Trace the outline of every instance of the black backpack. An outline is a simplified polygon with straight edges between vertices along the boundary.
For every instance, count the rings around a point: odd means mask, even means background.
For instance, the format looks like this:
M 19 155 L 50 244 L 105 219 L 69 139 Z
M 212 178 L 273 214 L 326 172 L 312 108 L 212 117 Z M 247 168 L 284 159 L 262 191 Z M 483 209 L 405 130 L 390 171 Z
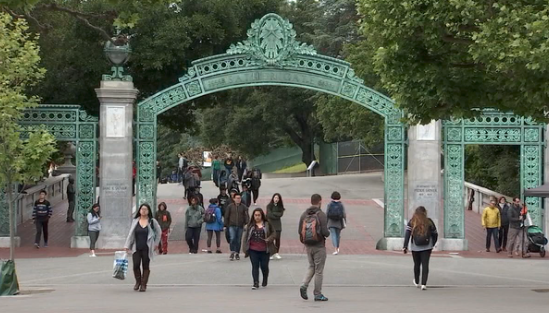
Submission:
M 415 245 L 418 246 L 427 246 L 431 243 L 432 239 L 432 232 L 431 221 L 425 233 L 423 234 L 419 234 L 419 232 L 415 230 L 415 228 L 412 229 L 412 239 Z

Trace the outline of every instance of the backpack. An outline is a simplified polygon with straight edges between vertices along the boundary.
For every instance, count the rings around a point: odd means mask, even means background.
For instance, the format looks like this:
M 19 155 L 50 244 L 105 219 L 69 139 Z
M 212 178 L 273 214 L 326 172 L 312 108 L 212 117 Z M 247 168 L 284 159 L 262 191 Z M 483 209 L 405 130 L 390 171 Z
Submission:
M 427 246 L 431 243 L 432 237 L 431 224 L 429 224 L 429 226 L 425 234 L 419 234 L 416 230 L 415 232 L 415 227 L 412 231 L 412 239 L 415 245 L 418 246 Z
M 206 211 L 204 217 L 204 221 L 207 223 L 212 223 L 216 222 L 216 214 L 215 216 L 216 207 L 209 207 Z
M 322 236 L 319 234 L 320 230 L 320 224 L 318 216 L 318 213 L 307 215 L 303 221 L 300 235 L 300 239 L 303 244 L 309 245 L 313 245 L 318 243 L 322 241 Z
M 339 202 L 331 202 L 329 206 L 327 212 L 327 217 L 330 219 L 337 221 L 343 219 L 343 205 Z
M 191 188 L 195 188 L 200 187 L 200 184 L 201 182 L 197 174 L 196 173 L 192 173 L 190 178 L 189 180 L 188 187 Z

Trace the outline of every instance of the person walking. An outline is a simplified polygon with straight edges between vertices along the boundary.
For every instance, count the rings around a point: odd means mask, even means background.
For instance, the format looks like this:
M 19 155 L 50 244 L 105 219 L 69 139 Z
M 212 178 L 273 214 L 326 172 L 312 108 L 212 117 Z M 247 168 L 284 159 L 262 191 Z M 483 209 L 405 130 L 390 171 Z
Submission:
M 167 206 L 165 202 L 161 202 L 158 206 L 158 209 L 155 217 L 159 224 L 162 232 L 161 235 L 161 239 L 160 243 L 158 247 L 158 253 L 161 254 L 166 255 L 168 251 L 168 237 L 172 220 L 170 212 L 167 210 Z
M 245 160 L 241 157 L 243 156 L 238 156 L 236 164 L 237 172 L 239 178 L 239 182 L 242 182 L 244 174 L 247 168 L 247 164 Z
M 217 248 L 216 253 L 220 254 L 222 253 L 220 249 L 221 241 L 221 232 L 224 226 L 223 223 L 223 217 L 221 208 L 218 205 L 218 198 L 213 198 L 209 200 L 209 207 L 205 210 L 204 221 L 206 222 L 207 240 L 207 253 L 212 253 L 211 246 L 213 235 L 215 232 L 216 240 L 216 246 Z
M 227 191 L 224 187 L 220 189 L 220 193 L 217 197 L 218 202 L 218 206 L 221 208 L 222 216 L 226 215 L 224 214 L 225 212 L 227 207 L 231 201 L 231 199 L 229 195 L 228 196 Z
M 213 173 L 212 174 L 212 178 L 216 187 L 220 187 L 220 183 L 219 181 L 221 169 L 222 164 L 217 155 L 215 155 L 212 164 Z
M 250 189 L 253 196 L 253 204 L 257 206 L 257 200 L 259 196 L 259 190 L 261 186 L 262 173 L 260 169 L 258 167 L 254 167 L 252 170 L 250 175 L 251 181 Z
M 243 231 L 244 226 L 248 223 L 249 219 L 248 207 L 245 206 L 242 202 L 241 196 L 239 193 L 235 193 L 233 197 L 233 202 L 229 204 L 226 210 L 224 218 L 224 226 L 229 229 L 230 247 L 231 254 L 230 255 L 230 261 L 240 260 L 239 252 L 241 251 L 241 246 Z
M 275 253 L 276 249 L 273 242 L 276 236 L 276 232 L 273 226 L 267 219 L 264 212 L 261 208 L 256 208 L 253 212 L 247 227 L 245 237 L 246 238 L 243 246 L 243 250 L 245 257 L 249 256 L 252 266 L 252 272 L 253 284 L 252 289 L 254 290 L 259 288 L 259 270 L 261 267 L 262 277 L 262 287 L 267 287 L 268 283 L 269 269 L 269 257 Z
M 486 252 L 490 252 L 491 238 L 492 236 L 494 240 L 494 245 L 497 253 L 501 252 L 498 236 L 499 234 L 499 229 L 501 226 L 501 218 L 499 209 L 497 207 L 495 198 L 490 200 L 490 205 L 484 209 L 481 220 L 482 220 L 482 225 L 486 230 Z
M 307 272 L 300 287 L 300 294 L 304 301 L 308 299 L 307 291 L 310 281 L 315 277 L 314 297 L 314 301 L 329 301 L 322 293 L 323 274 L 326 258 L 326 250 L 325 243 L 326 239 L 330 234 L 327 225 L 327 215 L 321 210 L 322 198 L 318 193 L 311 196 L 311 206 L 301 215 L 298 228 L 298 233 L 300 237 L 300 241 L 305 245 L 309 264 Z
M 498 208 L 500 212 L 501 222 L 501 227 L 500 227 L 498 239 L 500 244 L 500 249 L 505 252 L 507 251 L 507 244 L 509 228 L 509 219 L 508 215 L 509 205 L 505 197 L 500 197 L 499 199 Z
M 269 258 L 272 259 L 278 259 L 278 260 L 282 259 L 279 253 L 280 251 L 282 226 L 281 219 L 283 217 L 285 209 L 283 203 L 282 197 L 279 193 L 275 193 L 266 208 L 267 212 L 267 218 L 276 231 L 276 235 L 274 239 L 274 244 L 276 248 L 276 253 Z
M 223 164 L 225 168 L 228 172 L 228 173 L 232 173 L 233 171 L 234 165 L 234 161 L 231 155 L 231 153 L 228 153 L 226 159 L 225 159 Z
M 510 205 L 507 213 L 509 221 L 508 246 L 508 257 L 512 259 L 514 251 L 515 256 L 519 256 L 522 252 L 525 247 L 523 247 L 523 226 L 524 220 L 523 207 L 521 204 L 520 198 L 515 197 L 512 204 Z M 530 254 L 524 253 L 523 258 L 531 258 Z
M 249 190 L 249 184 L 245 182 L 245 183 L 242 184 L 242 194 L 241 192 L 242 203 L 246 205 L 249 208 L 251 206 L 252 202 L 252 196 L 250 191 Z
M 157 160 L 156 165 L 156 174 L 157 184 L 159 184 L 162 176 L 162 169 L 161 162 Z
M 95 253 L 96 245 L 101 229 L 101 224 L 100 205 L 97 203 L 92 206 L 90 211 L 87 216 L 88 228 L 88 235 L 90 239 L 90 257 L 96 257 Z
M 136 163 L 134 160 L 132 163 L 132 196 L 135 196 L 136 186 L 136 178 L 137 170 Z
M 186 240 L 189 247 L 189 254 L 197 254 L 198 250 L 201 231 L 204 220 L 204 216 L 205 212 L 203 207 L 198 203 L 198 198 L 195 196 L 191 196 L 190 199 L 191 205 L 187 209 L 185 214 L 185 218 Z
M 146 292 L 148 282 L 150 275 L 150 261 L 154 259 L 154 253 L 158 248 L 161 236 L 161 229 L 159 224 L 153 217 L 152 211 L 149 205 L 145 203 L 141 204 L 130 227 L 130 231 L 126 240 L 125 247 L 126 251 L 132 254 L 133 265 L 133 269 L 136 282 L 134 286 L 134 291 Z
M 340 200 L 341 200 L 341 196 L 339 192 L 334 191 L 331 196 L 332 201 L 328 205 L 326 214 L 328 219 L 328 226 L 330 233 L 331 238 L 334 249 L 333 255 L 339 255 L 339 250 L 340 244 L 341 232 L 346 226 L 346 212 L 344 207 Z
M 438 239 L 438 235 L 436 227 L 434 223 L 427 215 L 427 210 L 422 206 L 415 209 L 415 213 L 407 224 L 403 249 L 402 249 L 405 255 L 408 251 L 408 246 L 411 238 L 411 248 L 414 264 L 414 278 L 413 283 L 416 287 L 420 288 L 420 271 L 421 273 L 421 290 L 426 290 L 427 281 L 429 272 L 429 263 L 432 250 Z
M 74 182 L 74 179 L 71 174 L 71 176 L 69 176 L 69 183 L 67 186 L 66 191 L 68 203 L 67 217 L 66 220 L 67 224 L 75 221 L 74 219 L 75 199 L 76 190 Z
M 35 203 L 33 209 L 32 217 L 35 223 L 36 229 L 35 243 L 34 245 L 39 250 L 42 232 L 44 236 L 44 247 L 48 247 L 48 226 L 49 220 L 52 215 L 52 208 L 50 202 L 46 198 L 47 194 L 46 190 L 41 190 L 39 194 L 39 199 Z

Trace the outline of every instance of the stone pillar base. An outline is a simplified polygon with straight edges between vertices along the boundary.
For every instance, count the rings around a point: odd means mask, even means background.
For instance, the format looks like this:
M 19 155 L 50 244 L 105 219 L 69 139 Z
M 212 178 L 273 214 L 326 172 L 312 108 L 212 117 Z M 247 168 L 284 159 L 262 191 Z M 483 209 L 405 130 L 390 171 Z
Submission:
M 376 247 L 377 250 L 382 250 L 395 251 L 402 250 L 402 248 L 404 244 L 404 238 L 393 237 L 391 238 L 382 238 L 377 242 Z
M 106 236 L 102 237 L 100 236 L 97 243 L 97 246 L 102 249 L 118 249 L 123 250 L 126 241 L 126 237 L 114 236 L 110 235 L 112 236 Z
M 456 239 L 446 238 L 442 238 L 438 240 L 437 245 L 440 251 L 468 251 L 468 241 L 465 239 Z
M 0 248 L 10 248 L 10 238 L 9 236 L 7 237 L 0 237 Z M 20 247 L 21 240 L 20 237 L 15 237 L 15 245 L 16 247 Z
M 89 236 L 75 236 L 71 237 L 71 248 L 88 249 L 89 249 L 90 245 L 90 240 Z

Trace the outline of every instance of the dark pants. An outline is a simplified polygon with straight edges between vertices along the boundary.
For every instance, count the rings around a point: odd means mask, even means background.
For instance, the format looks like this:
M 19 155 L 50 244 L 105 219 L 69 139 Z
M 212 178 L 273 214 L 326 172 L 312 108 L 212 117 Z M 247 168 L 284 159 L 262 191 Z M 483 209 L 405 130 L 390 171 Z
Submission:
M 257 203 L 257 200 L 259 196 L 259 189 L 251 189 L 251 192 L 253 196 L 253 203 Z
M 99 231 L 89 231 L 88 233 L 90 240 L 90 250 L 95 250 L 96 243 L 100 233 Z
M 214 231 L 212 230 L 207 230 L 207 247 L 210 249 L 213 236 Z M 219 231 L 215 231 L 216 239 L 216 245 L 219 250 L 221 243 L 221 232 Z
M 244 169 L 238 169 L 237 171 L 238 173 L 239 181 L 242 182 L 243 177 L 244 173 Z
M 496 249 L 499 249 L 499 242 L 498 238 L 499 232 L 498 228 L 486 228 L 486 249 L 490 249 L 491 243 L 491 237 L 493 237 L 494 241 L 494 245 Z
M 133 177 L 132 182 L 132 196 L 135 196 L 135 189 L 136 185 L 135 187 L 136 182 L 135 177 Z
M 506 249 L 509 230 L 509 225 L 502 225 L 502 226 L 499 231 L 499 242 L 501 246 L 499 246 L 503 249 Z
M 219 187 L 219 178 L 220 170 L 218 170 L 214 169 L 213 172 L 213 178 L 212 176 L 215 185 L 218 187 Z
M 39 245 L 40 244 L 42 232 L 43 232 L 44 236 L 44 242 L 46 246 L 48 242 L 48 225 L 49 219 L 36 219 L 35 223 L 36 229 L 35 244 Z
M 429 271 L 429 263 L 432 250 L 426 250 L 422 251 L 412 251 L 412 253 L 414 264 L 414 281 L 419 284 L 420 270 L 421 268 L 421 285 L 426 285 L 428 277 Z
M 135 271 L 139 271 L 142 264 L 143 271 L 149 270 L 150 262 L 149 253 L 149 249 L 147 248 L 145 249 L 138 249 L 133 255 L 133 270 Z
M 74 216 L 75 202 L 76 201 L 69 201 L 68 203 L 67 220 L 69 222 L 74 221 L 73 214 Z
M 188 227 L 186 233 L 186 240 L 189 247 L 189 252 L 192 253 L 197 253 L 198 251 L 199 242 L 200 238 L 201 231 L 201 227 Z
M 282 231 L 276 231 L 276 236 L 274 240 L 274 244 L 276 248 L 276 253 L 279 253 L 280 248 L 281 232 Z
M 250 259 L 252 266 L 252 277 L 254 283 L 259 283 L 259 269 L 261 268 L 262 275 L 263 277 L 263 281 L 267 281 L 269 273 L 269 254 L 264 251 L 254 251 L 256 250 L 248 250 Z

